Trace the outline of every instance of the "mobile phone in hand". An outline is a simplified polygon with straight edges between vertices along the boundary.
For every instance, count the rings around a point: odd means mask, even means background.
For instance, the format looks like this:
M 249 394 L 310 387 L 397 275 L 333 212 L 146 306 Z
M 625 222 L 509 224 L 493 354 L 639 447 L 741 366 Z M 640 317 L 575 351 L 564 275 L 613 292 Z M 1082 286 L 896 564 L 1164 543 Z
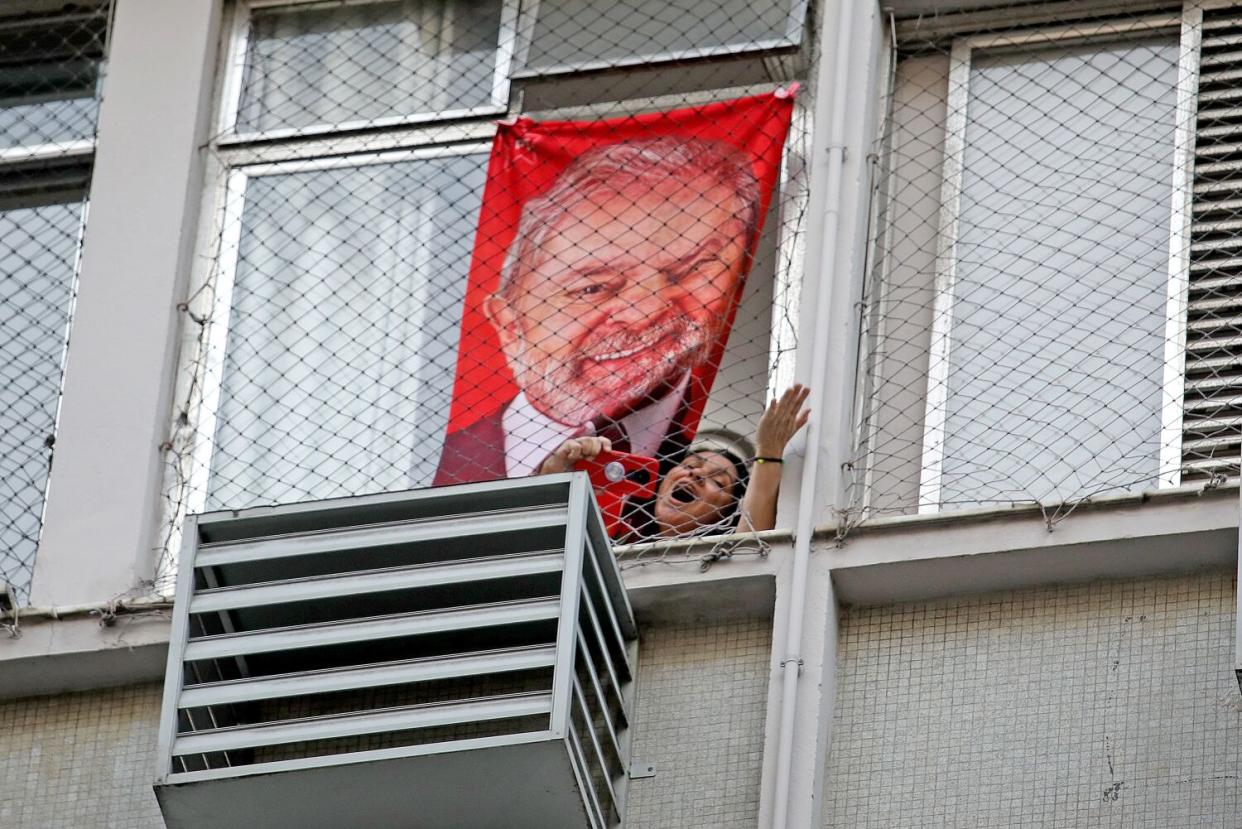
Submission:
M 603 451 L 593 459 L 577 461 L 573 468 L 588 473 L 610 537 L 617 538 L 629 529 L 625 524 L 622 515 L 625 498 L 643 499 L 654 496 L 658 480 L 658 460 L 650 457 L 613 451 Z

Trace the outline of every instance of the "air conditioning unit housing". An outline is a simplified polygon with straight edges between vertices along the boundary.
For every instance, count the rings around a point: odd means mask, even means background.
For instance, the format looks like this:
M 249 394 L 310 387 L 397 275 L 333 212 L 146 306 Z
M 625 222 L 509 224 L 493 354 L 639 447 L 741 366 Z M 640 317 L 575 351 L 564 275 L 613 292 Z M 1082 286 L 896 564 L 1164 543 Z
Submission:
M 248 826 L 273 829 L 459 827 L 463 829 L 600 829 L 623 824 L 637 653 L 637 627 L 585 474 L 576 473 L 202 515 L 187 521 L 178 583 L 161 724 L 156 794 L 169 829 Z

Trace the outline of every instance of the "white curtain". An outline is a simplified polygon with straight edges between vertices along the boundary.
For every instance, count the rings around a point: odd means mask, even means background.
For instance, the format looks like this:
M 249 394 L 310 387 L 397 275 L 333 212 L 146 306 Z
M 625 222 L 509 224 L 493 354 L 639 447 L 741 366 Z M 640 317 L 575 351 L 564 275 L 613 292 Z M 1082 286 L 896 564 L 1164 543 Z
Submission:
M 255 177 L 247 183 L 211 475 L 209 507 L 218 508 L 345 496 L 427 485 L 434 473 L 447 420 L 462 305 L 486 163 L 484 154 L 408 161 Z
M 482 106 L 490 103 L 499 29 L 500 0 L 405 0 L 326 8 L 256 12 L 253 21 L 237 129 L 242 132 L 336 124 Z

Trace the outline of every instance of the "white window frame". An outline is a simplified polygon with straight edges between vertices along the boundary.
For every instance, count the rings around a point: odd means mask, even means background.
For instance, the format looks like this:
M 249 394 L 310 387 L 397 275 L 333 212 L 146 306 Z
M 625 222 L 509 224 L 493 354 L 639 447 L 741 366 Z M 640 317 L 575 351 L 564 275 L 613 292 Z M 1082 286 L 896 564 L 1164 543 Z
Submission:
M 523 6 L 518 32 L 518 48 L 515 72 L 511 73 L 514 79 L 539 78 L 606 69 L 619 69 L 686 60 L 761 52 L 802 46 L 809 0 L 792 0 L 782 37 L 709 47 L 658 52 L 615 59 L 572 62 L 547 66 L 532 67 L 527 65 L 530 48 L 533 42 L 541 2 L 555 2 L 555 0 L 528 0 Z
M 1180 32 L 1179 62 L 1168 260 L 1159 482 L 1161 488 L 1180 484 L 1182 407 L 1186 306 L 1188 289 L 1191 180 L 1195 133 L 1194 114 L 1197 83 L 1198 33 L 1203 15 L 1198 3 L 1188 3 L 1181 13 L 1129 20 L 958 38 L 951 45 L 945 137 L 935 272 L 933 315 L 925 405 L 918 507 L 918 514 L 938 514 L 941 510 L 941 490 L 957 260 L 956 252 L 966 131 L 968 124 L 969 86 L 972 53 L 992 48 L 1075 42 L 1086 43 L 1132 33 Z
M 501 14 L 490 102 L 482 106 L 416 113 L 332 124 L 315 124 L 302 127 L 285 127 L 263 131 L 238 133 L 236 129 L 249 46 L 252 12 L 261 9 L 335 8 L 344 5 L 366 5 L 379 3 L 385 0 L 235 0 L 230 19 L 225 29 L 227 49 L 222 66 L 224 78 L 218 103 L 217 144 L 224 145 L 368 129 L 388 128 L 432 122 L 486 117 L 505 114 L 509 108 L 510 75 L 515 50 L 519 0 L 502 0 Z

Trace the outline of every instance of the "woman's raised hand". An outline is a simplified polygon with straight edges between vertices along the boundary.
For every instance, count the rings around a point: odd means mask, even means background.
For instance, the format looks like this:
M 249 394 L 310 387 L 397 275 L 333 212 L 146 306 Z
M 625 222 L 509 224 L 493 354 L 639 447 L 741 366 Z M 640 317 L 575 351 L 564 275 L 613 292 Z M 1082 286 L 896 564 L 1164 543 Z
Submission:
M 756 431 L 755 444 L 756 457 L 765 458 L 782 458 L 787 444 L 792 437 L 807 422 L 811 410 L 802 408 L 810 392 L 809 388 L 800 384 L 795 384 L 785 391 L 781 396 L 770 403 L 761 417 Z

